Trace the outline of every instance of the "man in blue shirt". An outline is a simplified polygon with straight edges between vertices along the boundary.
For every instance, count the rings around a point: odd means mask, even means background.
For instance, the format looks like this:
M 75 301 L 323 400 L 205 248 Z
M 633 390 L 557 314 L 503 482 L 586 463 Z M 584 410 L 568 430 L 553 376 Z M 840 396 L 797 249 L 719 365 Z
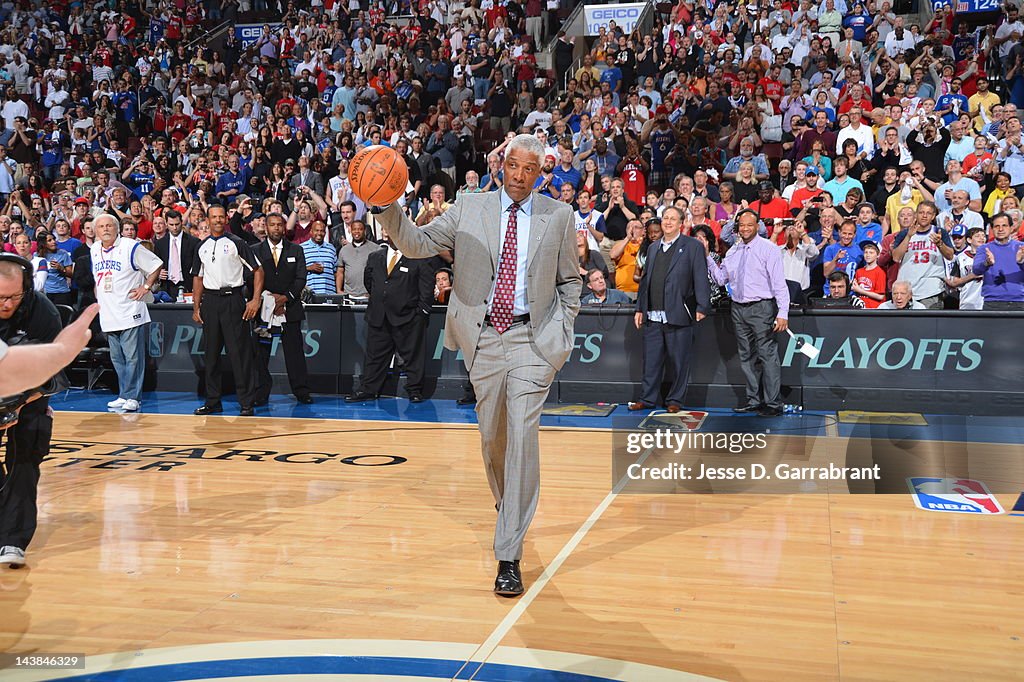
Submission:
M 561 163 L 553 169 L 553 174 L 561 181 L 559 184 L 569 183 L 574 189 L 578 189 L 582 179 L 580 171 L 573 166 L 572 162 L 574 155 L 572 150 L 562 148 L 560 151 Z
M 847 219 L 842 224 L 839 231 L 839 241 L 826 247 L 823 256 L 823 262 L 824 274 L 826 278 L 836 271 L 844 272 L 852 278 L 862 259 L 863 253 L 859 245 L 854 242 L 856 235 L 856 227 L 854 221 Z M 823 289 L 826 296 L 830 296 L 830 288 L 827 278 Z
M 237 196 L 245 191 L 249 180 L 249 169 L 241 168 L 239 158 L 235 153 L 228 158 L 228 169 L 221 173 L 217 180 L 215 191 L 217 197 L 227 206 L 232 205 L 236 200 Z
M 962 80 L 956 77 L 951 80 L 950 86 L 951 92 L 940 96 L 936 102 L 934 114 L 942 115 L 944 124 L 948 126 L 953 121 L 957 119 L 961 112 L 970 112 L 969 100 L 961 91 Z

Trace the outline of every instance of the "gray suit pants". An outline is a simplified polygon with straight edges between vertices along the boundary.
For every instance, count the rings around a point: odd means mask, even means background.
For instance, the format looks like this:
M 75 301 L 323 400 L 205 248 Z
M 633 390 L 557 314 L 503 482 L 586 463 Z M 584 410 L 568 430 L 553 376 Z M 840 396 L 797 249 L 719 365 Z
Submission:
M 776 302 L 772 298 L 748 304 L 732 302 L 732 319 L 734 323 L 739 358 L 746 381 L 746 400 L 748 405 L 764 405 L 774 408 L 783 408 L 781 397 L 781 365 L 775 333 L 773 329 L 778 310 Z
M 521 560 L 524 539 L 537 507 L 540 486 L 539 465 L 539 429 L 541 413 L 556 370 L 532 347 L 529 325 L 514 326 L 501 335 L 489 325 L 483 329 L 470 375 L 477 397 L 476 409 L 481 437 L 484 464 L 490 486 L 498 507 L 494 544 L 495 559 L 499 561 Z

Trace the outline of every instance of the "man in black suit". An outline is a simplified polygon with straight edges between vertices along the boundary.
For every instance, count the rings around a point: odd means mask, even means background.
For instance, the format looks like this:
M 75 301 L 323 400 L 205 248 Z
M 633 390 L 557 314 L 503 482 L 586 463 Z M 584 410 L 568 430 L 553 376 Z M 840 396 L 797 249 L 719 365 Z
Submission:
M 368 327 L 364 365 L 359 390 L 346 398 L 346 402 L 360 402 L 376 399 L 384 382 L 391 359 L 396 352 L 403 360 L 407 378 L 406 388 L 410 401 L 416 403 L 423 401 L 424 346 L 423 337 L 433 302 L 435 279 L 431 260 L 415 260 L 405 257 L 392 242 L 385 229 L 381 226 L 382 245 L 380 249 L 369 255 L 364 271 L 364 283 L 369 296 L 365 317 Z
M 303 248 L 285 239 L 286 219 L 281 213 L 271 213 L 266 217 L 267 239 L 254 247 L 254 253 L 262 265 L 265 274 L 263 292 L 264 304 L 259 318 L 270 327 L 277 326 L 271 317 L 284 316 L 281 325 L 281 340 L 290 387 L 298 402 L 304 404 L 312 404 L 301 326 L 305 316 L 301 296 L 307 280 L 307 271 Z M 257 330 L 257 352 L 255 406 L 267 405 L 272 389 L 272 379 L 269 368 L 273 339 L 269 334 L 261 336 Z M 267 298 L 272 297 L 275 305 L 271 316 Z
M 650 245 L 640 285 L 635 318 L 636 327 L 643 330 L 644 370 L 641 400 L 628 405 L 630 410 L 651 409 L 658 404 L 663 375 L 672 382 L 665 401 L 667 412 L 680 412 L 687 384 L 690 357 L 695 325 L 710 312 L 710 288 L 704 249 L 698 240 L 679 234 L 684 216 L 677 207 L 667 207 L 662 216 L 662 239 Z
M 192 264 L 195 258 L 195 252 L 200 241 L 183 230 L 182 216 L 177 210 L 167 209 L 162 214 L 168 229 L 168 233 L 154 241 L 154 252 L 163 262 L 163 271 L 160 276 L 161 289 L 176 300 L 179 287 L 183 288 L 185 292 L 191 292 L 193 284 Z

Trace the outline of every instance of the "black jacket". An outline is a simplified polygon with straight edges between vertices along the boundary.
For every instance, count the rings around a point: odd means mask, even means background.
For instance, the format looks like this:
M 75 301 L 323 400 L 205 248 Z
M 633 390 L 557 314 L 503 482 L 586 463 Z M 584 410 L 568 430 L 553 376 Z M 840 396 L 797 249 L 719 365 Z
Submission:
M 301 294 L 306 285 L 307 271 L 303 248 L 285 239 L 280 242 L 281 252 L 277 265 L 274 264 L 271 245 L 269 238 L 253 248 L 255 256 L 261 264 L 264 274 L 264 290 L 271 293 L 285 295 L 288 299 L 285 309 L 285 318 L 288 323 L 304 320 L 304 311 L 301 299 Z
M 191 292 L 195 273 L 192 267 L 200 240 L 184 231 L 181 234 L 181 246 L 180 261 L 183 280 L 182 285 L 187 292 Z M 154 241 L 154 253 L 162 260 L 164 268 L 169 270 L 169 256 L 170 234 L 168 233 Z M 164 279 L 161 283 L 163 289 L 169 293 L 176 293 L 170 291 L 171 282 Z
M 384 325 L 385 320 L 395 326 L 406 324 L 419 316 L 426 320 L 433 304 L 434 272 L 431 260 L 415 260 L 402 255 L 389 277 L 387 273 L 387 249 L 382 245 L 380 249 L 369 255 L 364 272 L 364 284 L 369 294 L 369 301 L 366 311 L 367 324 L 379 327 Z
M 665 282 L 665 309 L 667 323 L 674 325 L 687 326 L 696 323 L 695 316 L 697 312 L 707 315 L 710 311 L 710 287 L 704 246 L 694 238 L 680 235 L 666 254 L 659 239 L 648 247 L 647 258 L 639 288 L 636 311 L 646 314 L 649 310 L 651 279 L 656 259 L 667 257 L 671 259 Z

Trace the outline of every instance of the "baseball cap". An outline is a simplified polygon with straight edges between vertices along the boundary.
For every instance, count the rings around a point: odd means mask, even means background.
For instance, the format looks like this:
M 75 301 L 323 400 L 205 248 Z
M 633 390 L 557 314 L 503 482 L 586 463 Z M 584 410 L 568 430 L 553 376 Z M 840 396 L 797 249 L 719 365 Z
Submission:
M 856 210 L 858 211 L 862 208 L 866 208 L 864 207 L 871 208 L 874 212 L 875 208 L 874 206 L 875 205 L 870 202 L 865 201 L 858 204 Z
M 818 176 L 818 172 L 816 168 L 811 166 L 808 166 L 805 171 L 805 176 L 807 175 L 811 175 Z
M 880 251 L 879 245 L 875 241 L 868 239 L 869 240 L 864 240 L 860 242 L 858 246 L 862 251 L 866 248 L 870 247 Z
M 85 197 L 77 197 L 74 202 L 76 205 L 80 204 L 89 205 L 90 203 L 89 199 Z
M 554 161 L 557 161 L 557 157 L 553 154 L 548 154 L 545 156 L 545 160 L 550 159 Z
M 774 187 L 770 181 L 766 180 L 759 181 L 758 188 L 760 190 L 774 190 Z
M 953 226 L 950 232 L 952 237 L 965 237 L 967 233 L 967 230 L 965 225 L 961 223 Z

